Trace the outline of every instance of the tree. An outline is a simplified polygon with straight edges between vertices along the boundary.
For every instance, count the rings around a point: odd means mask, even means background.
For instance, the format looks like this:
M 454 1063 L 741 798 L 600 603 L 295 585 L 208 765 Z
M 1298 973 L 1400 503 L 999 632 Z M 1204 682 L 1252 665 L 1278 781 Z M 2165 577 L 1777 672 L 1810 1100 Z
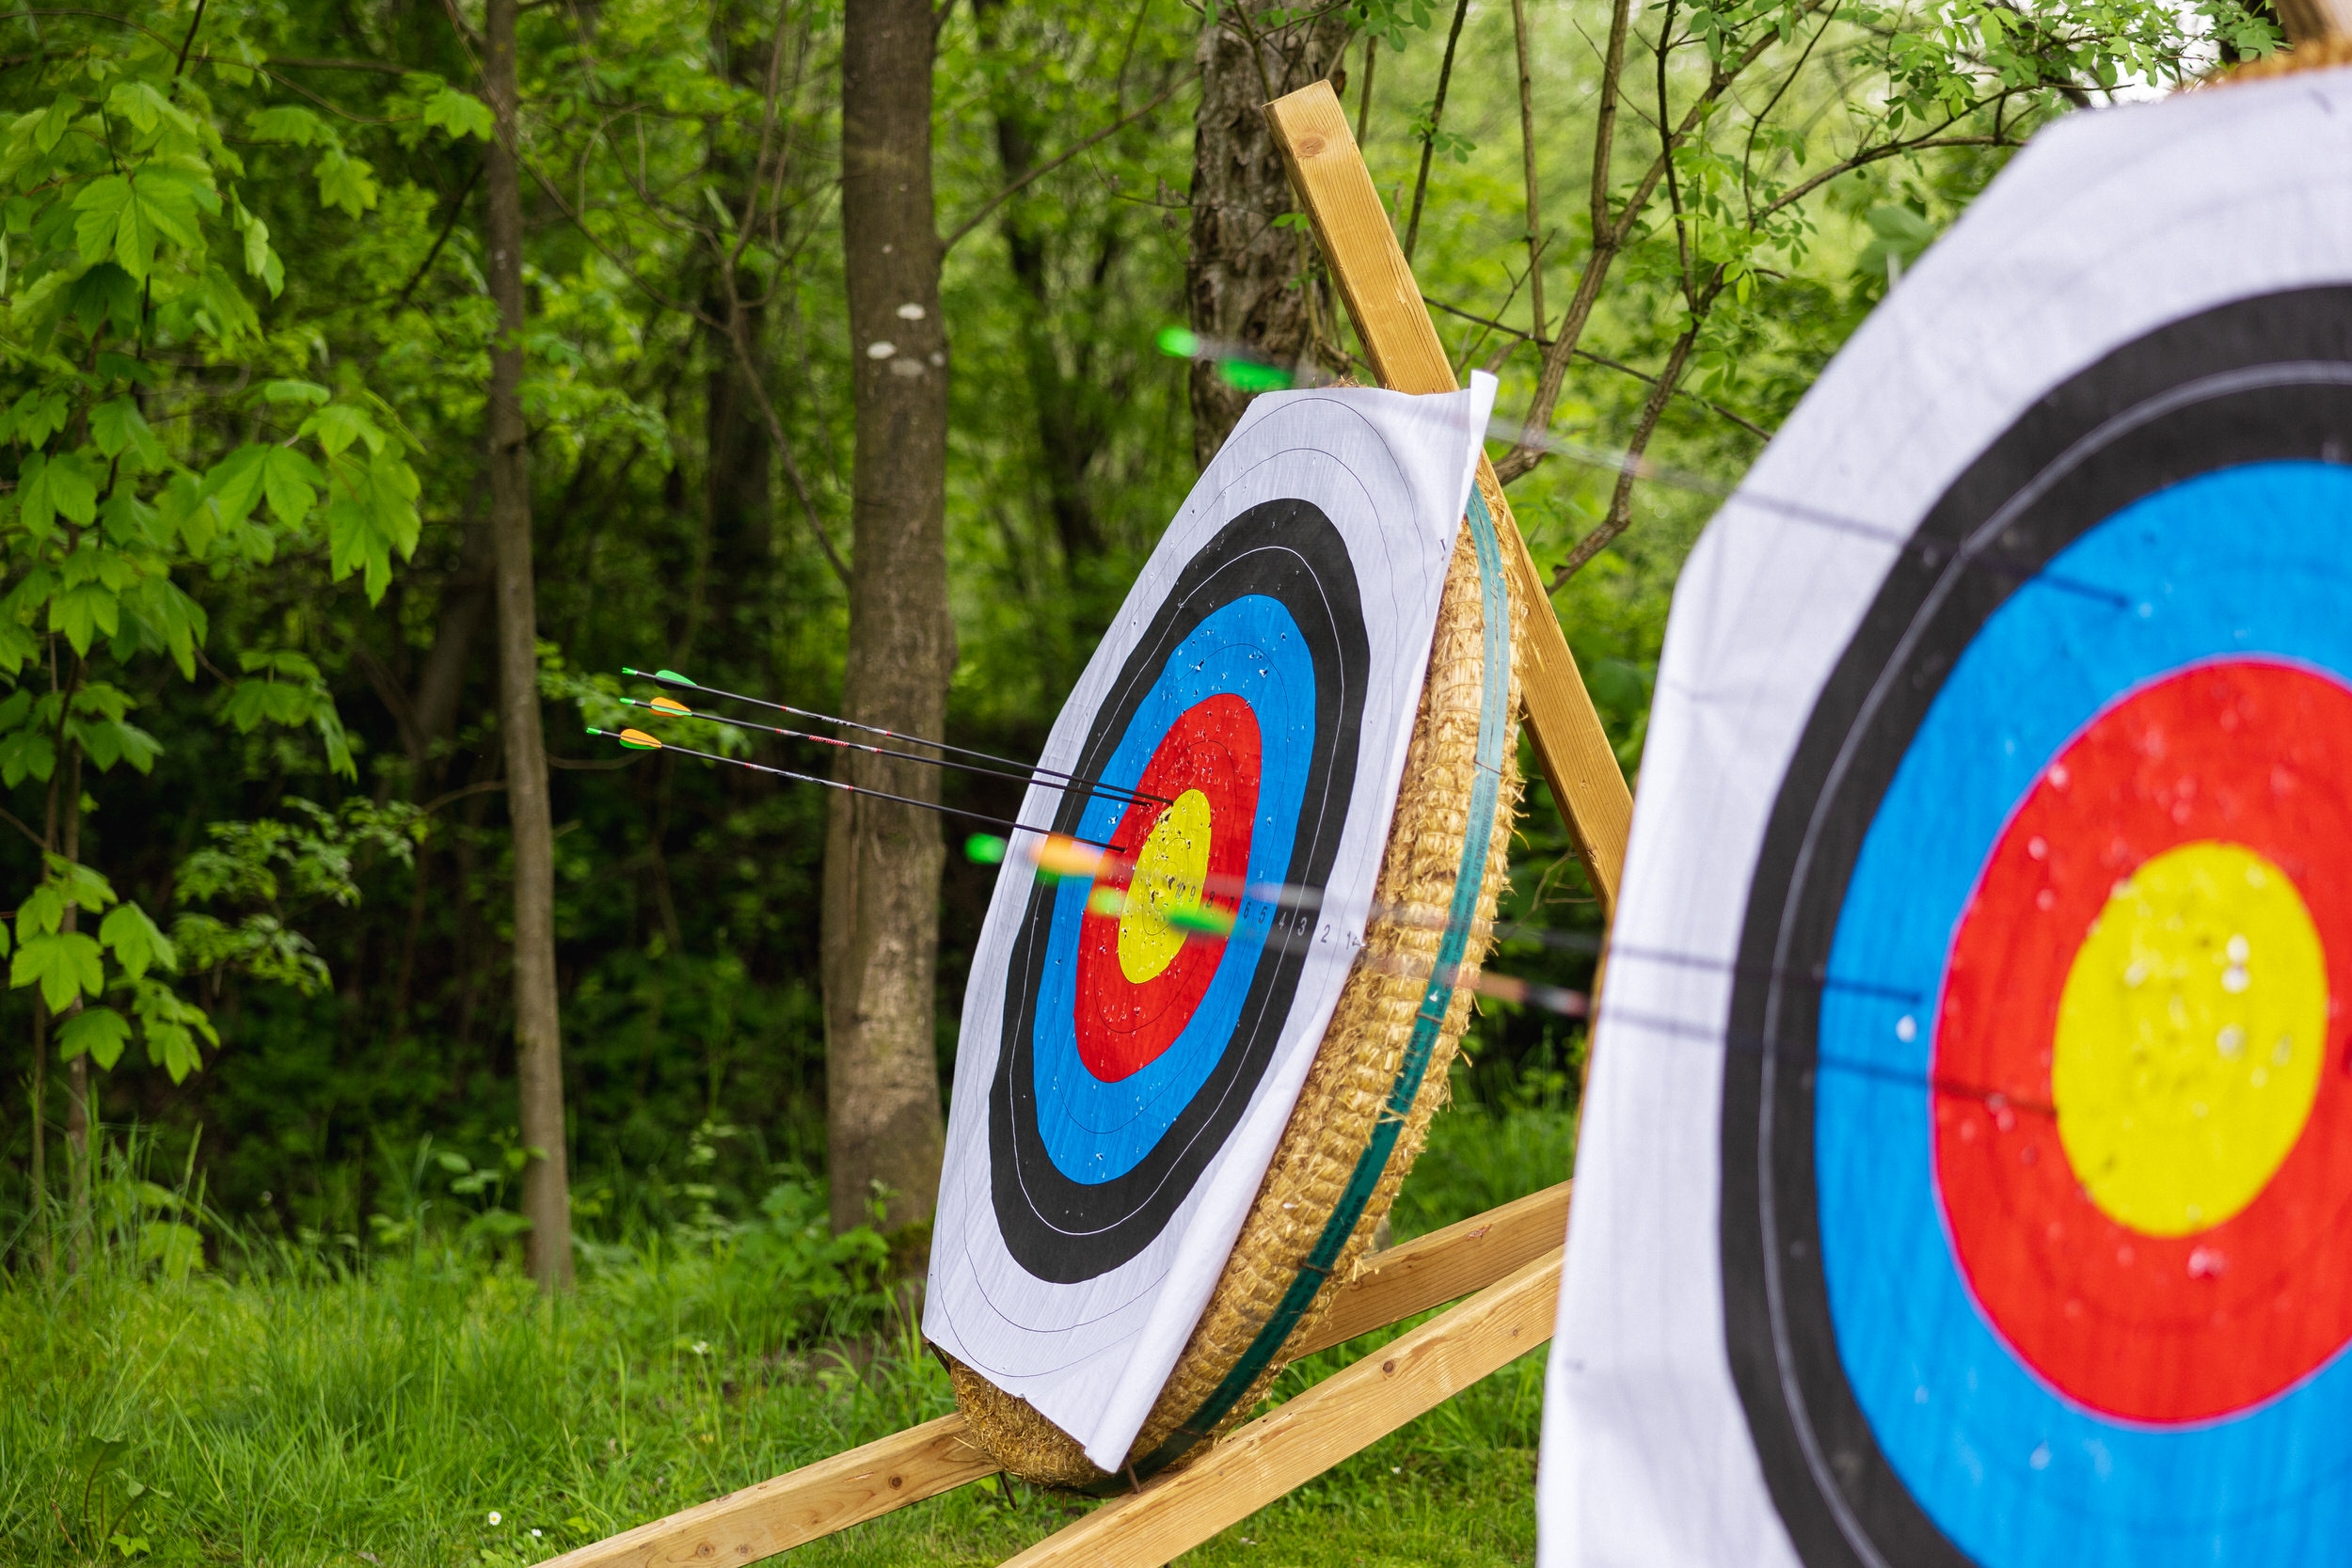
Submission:
M 516 50 L 516 0 L 487 0 L 484 43 L 485 92 L 495 120 L 485 157 L 485 234 L 489 288 L 499 312 L 487 411 L 492 535 L 495 548 L 500 720 L 506 762 L 506 797 L 513 838 L 514 989 L 521 1132 L 526 1150 L 521 1213 L 529 1221 L 528 1265 L 544 1291 L 569 1288 L 573 1275 L 560 1018 L 555 963 L 552 820 L 538 682 L 538 636 L 527 430 L 520 399 L 524 364 L 525 300 Z
M 941 257 L 931 177 L 931 83 L 936 23 L 930 0 L 862 0 L 849 8 L 843 32 L 842 229 L 855 420 L 849 640 L 842 698 L 847 718 L 914 736 L 941 736 L 957 651 L 948 604 L 945 534 L 948 358 L 940 310 Z M 825 862 L 823 953 L 829 1154 L 835 1228 L 861 1224 L 877 1191 L 886 1196 L 885 1225 L 894 1230 L 927 1223 L 933 1209 L 944 1140 L 934 1033 L 938 906 L 945 847 L 934 813 L 866 796 L 837 795 L 830 811 Z M 939 800 L 937 770 L 850 751 L 837 766 L 842 780 L 924 801 Z
M 181 36 L 53 26 L 29 60 L 43 104 L 10 122 L 0 157 L 11 268 L 9 334 L 0 338 L 0 437 L 9 476 L 0 523 L 8 587 L 0 608 L 0 784 L 44 785 L 40 830 L 0 813 L 38 850 L 37 879 L 16 895 L 13 936 L 0 926 L 11 989 L 33 991 L 33 1182 L 36 1212 L 46 1222 L 47 1057 L 52 1041 L 68 1066 L 70 1185 L 77 1261 L 88 1216 L 92 1066 L 112 1070 L 134 1040 L 176 1084 L 220 1040 L 211 1018 L 171 983 L 176 972 L 235 962 L 256 973 L 302 979 L 276 961 L 307 946 L 282 927 L 183 915 L 170 936 L 83 855 L 95 783 L 121 767 L 145 775 L 165 748 L 130 717 L 163 669 L 222 684 L 215 722 L 238 733 L 271 725 L 315 731 L 330 768 L 355 772 L 341 719 L 313 662 L 297 650 L 249 645 L 229 658 L 241 673 L 230 676 L 206 655 L 212 618 L 185 585 L 247 578 L 319 541 L 327 545 L 331 578 L 358 576 L 373 600 L 418 541 L 417 475 L 363 382 L 332 388 L 296 375 L 303 355 L 263 330 L 252 295 L 280 293 L 286 274 L 266 225 L 246 202 L 246 166 L 187 68 L 202 17 L 199 7 Z M 315 162 L 319 202 L 357 209 L 373 197 L 367 171 L 307 109 L 257 105 L 243 127 L 257 160 L 290 149 Z M 210 41 L 233 60 L 244 46 L 226 18 Z M 251 71 L 223 72 L 231 87 L 251 83 Z M 224 398 L 206 378 L 230 372 Z
M 1310 274 L 1311 235 L 1303 225 L 1280 221 L 1295 206 L 1280 157 L 1261 113 L 1263 104 L 1336 71 L 1354 26 L 1350 7 L 1289 7 L 1273 0 L 1240 0 L 1208 8 L 1197 49 L 1202 86 L 1196 114 L 1187 293 L 1191 329 L 1211 341 L 1244 344 L 1277 364 L 1330 363 L 1337 333 L 1327 292 Z M 1193 366 L 1191 387 L 1195 460 L 1203 467 L 1220 447 L 1251 396 L 1204 360 Z

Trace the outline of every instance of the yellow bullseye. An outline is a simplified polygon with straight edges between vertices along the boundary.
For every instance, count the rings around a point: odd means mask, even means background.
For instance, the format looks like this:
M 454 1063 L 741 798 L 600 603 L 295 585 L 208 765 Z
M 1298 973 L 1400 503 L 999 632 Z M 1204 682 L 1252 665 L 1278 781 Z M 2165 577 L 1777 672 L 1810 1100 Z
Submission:
M 1142 984 L 1163 972 L 1182 949 L 1187 934 L 1168 921 L 1170 912 L 1198 908 L 1202 902 L 1212 842 L 1212 810 L 1206 795 L 1194 788 L 1182 793 L 1152 827 L 1136 857 L 1136 867 L 1118 929 L 1117 952 L 1121 973 L 1130 983 Z
M 2311 1113 L 2319 1082 L 2328 1002 L 2325 955 L 2312 918 L 2291 879 L 2274 863 L 2240 845 L 2207 840 L 2176 847 L 2148 861 L 2113 891 L 2072 964 L 2060 1000 L 2051 1079 L 2061 1143 L 2073 1170 L 2096 1206 L 2117 1222 L 2149 1235 L 2176 1237 L 2209 1228 L 2235 1215 L 2255 1198 L 2291 1151 Z

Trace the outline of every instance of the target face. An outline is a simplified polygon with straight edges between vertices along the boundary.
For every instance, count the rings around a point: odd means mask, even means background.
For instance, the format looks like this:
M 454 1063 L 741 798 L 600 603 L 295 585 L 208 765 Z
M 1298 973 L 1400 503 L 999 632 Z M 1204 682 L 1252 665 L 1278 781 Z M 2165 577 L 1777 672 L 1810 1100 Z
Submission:
M 2111 353 L 2040 400 L 1952 483 L 1881 587 L 1813 706 L 1770 816 L 1731 986 L 1723 1085 L 1721 1240 L 1727 1349 L 1777 1511 L 1807 1564 L 2279 1563 L 2352 1528 L 2352 292 L 2316 288 L 2246 299 L 2176 322 Z
M 1083 786 L 1030 788 L 1020 821 L 1116 848 L 1092 879 L 1040 877 L 1017 833 L 993 895 L 965 995 L 923 1330 L 931 1342 L 1074 1437 L 1104 1470 L 1121 1465 L 1223 1271 L 1355 962 L 1388 834 L 1493 384 L 1489 377 L 1464 393 L 1424 399 L 1358 388 L 1260 397 L 1167 531 L 1060 714 L 1040 762 Z
M 989 1105 L 995 1215 L 1013 1256 L 1039 1278 L 1078 1282 L 1129 1260 L 1156 1236 L 1248 1104 L 1272 1056 L 1308 955 L 1310 937 L 1314 919 L 1216 889 L 1326 885 L 1348 817 L 1370 657 L 1359 592 L 1343 540 L 1320 508 L 1295 499 L 1263 503 L 1237 516 L 1195 555 L 1122 666 L 1096 715 L 1074 773 L 1169 801 L 1066 795 L 1055 825 L 1132 855 L 1091 883 L 1072 879 L 1032 890 L 1014 939 L 1002 1053 Z M 1170 903 L 1211 904 L 1237 917 L 1226 942 L 1193 940 L 1165 918 Z M 1121 914 L 1091 912 L 1104 890 L 1128 894 Z

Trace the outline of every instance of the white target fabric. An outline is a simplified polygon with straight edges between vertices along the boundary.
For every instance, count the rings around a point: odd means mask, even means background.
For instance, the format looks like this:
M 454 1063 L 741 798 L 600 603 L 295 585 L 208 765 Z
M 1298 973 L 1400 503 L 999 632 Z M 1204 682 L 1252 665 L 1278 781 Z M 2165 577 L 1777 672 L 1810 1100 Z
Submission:
M 2073 116 L 2037 136 L 1865 325 L 1786 425 L 1693 551 L 1678 586 L 1666 635 L 1614 940 L 1619 949 L 1670 949 L 1698 963 L 1611 963 L 1583 1118 L 1539 1478 L 1540 1560 L 1548 1568 L 1708 1568 L 1799 1560 L 1768 1492 L 1726 1354 L 1718 1233 L 1722 1076 L 1730 974 L 1768 814 L 1817 694 L 1898 554 L 1891 543 L 1796 519 L 1756 499 L 1807 503 L 1905 539 L 1963 468 L 2042 393 L 2124 342 L 2231 299 L 2352 278 L 2352 72 L 2332 70 Z
M 926 1337 L 1077 1437 L 1096 1465 L 1116 1469 L 1146 1418 L 1226 1262 L 1350 970 L 1350 943 L 1319 944 L 1302 971 L 1271 1060 L 1236 1124 L 1155 1239 L 1125 1262 L 1089 1278 L 1058 1284 L 1032 1274 L 1008 1249 L 993 1199 L 989 1102 L 1002 1048 L 1014 927 L 1031 895 L 1035 875 L 1015 854 L 1000 872 L 971 973 L 963 1012 L 924 1325 Z M 1339 531 L 1357 579 L 1370 654 L 1357 767 L 1336 857 L 1326 882 L 1326 909 L 1363 910 L 1370 901 L 1399 786 L 1443 588 L 1495 389 L 1483 373 L 1463 392 L 1424 398 L 1360 388 L 1303 390 L 1257 398 L 1169 527 L 1066 705 L 1040 761 L 1046 768 L 1073 769 L 1109 689 L 1187 565 L 1225 526 L 1254 507 L 1289 499 L 1313 503 Z M 1052 821 L 1060 796 L 1041 786 L 1029 790 L 1022 821 Z

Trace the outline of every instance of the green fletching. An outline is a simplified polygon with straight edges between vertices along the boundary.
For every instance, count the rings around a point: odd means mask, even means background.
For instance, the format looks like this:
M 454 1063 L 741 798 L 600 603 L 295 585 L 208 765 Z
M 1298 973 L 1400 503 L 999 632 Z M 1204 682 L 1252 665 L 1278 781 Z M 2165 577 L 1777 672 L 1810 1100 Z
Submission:
M 973 863 L 993 865 L 1002 863 L 1007 850 L 1007 841 L 999 836 L 984 833 L 975 833 L 968 838 L 964 847 L 968 861 Z
M 655 672 L 651 678 L 674 684 L 691 687 L 699 684 L 683 674 L 670 670 L 664 669 Z
M 1233 914 L 1214 905 L 1181 906 L 1164 911 L 1162 917 L 1169 927 L 1191 933 L 1221 938 L 1230 935 L 1235 924 Z
M 1199 353 L 1200 340 L 1196 334 L 1181 326 L 1170 326 L 1162 330 L 1157 337 L 1157 346 L 1163 354 L 1175 357 L 1191 358 Z
M 1288 388 L 1292 384 L 1292 377 L 1289 372 L 1278 367 L 1239 359 L 1223 359 L 1216 366 L 1219 377 L 1235 389 L 1252 393 Z

